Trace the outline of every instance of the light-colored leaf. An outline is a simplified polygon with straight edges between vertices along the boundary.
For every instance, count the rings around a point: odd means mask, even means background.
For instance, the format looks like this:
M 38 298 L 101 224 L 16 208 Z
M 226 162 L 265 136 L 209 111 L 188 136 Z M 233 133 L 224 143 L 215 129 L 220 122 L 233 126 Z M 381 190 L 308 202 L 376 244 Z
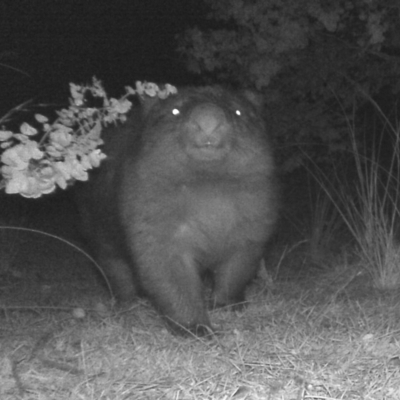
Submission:
M 36 135 L 38 133 L 37 129 L 28 124 L 29 123 L 24 122 L 20 127 L 20 130 L 23 135 L 30 136 Z

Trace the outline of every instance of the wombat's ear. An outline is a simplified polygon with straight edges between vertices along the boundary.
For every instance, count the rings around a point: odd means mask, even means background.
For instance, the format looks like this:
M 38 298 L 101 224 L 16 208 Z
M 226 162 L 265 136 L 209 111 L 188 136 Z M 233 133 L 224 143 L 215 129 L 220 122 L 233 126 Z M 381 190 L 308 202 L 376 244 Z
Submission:
M 259 110 L 260 110 L 263 108 L 264 104 L 264 97 L 260 94 L 248 89 L 247 89 L 243 91 L 243 96 L 254 106 Z

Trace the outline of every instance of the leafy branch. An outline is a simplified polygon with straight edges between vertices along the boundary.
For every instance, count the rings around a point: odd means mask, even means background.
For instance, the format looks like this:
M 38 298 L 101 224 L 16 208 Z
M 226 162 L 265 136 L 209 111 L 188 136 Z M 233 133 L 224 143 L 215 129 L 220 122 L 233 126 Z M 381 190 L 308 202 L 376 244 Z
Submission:
M 47 117 L 41 114 L 36 114 L 35 118 L 40 127 L 37 129 L 26 122 L 22 123 L 17 133 L 4 129 L 0 130 L 0 147 L 4 150 L 0 159 L 2 164 L 1 171 L 3 179 L 0 183 L 0 189 L 4 188 L 7 194 L 18 193 L 25 197 L 36 198 L 54 191 L 57 186 L 63 189 L 76 180 L 83 181 L 89 180 L 88 170 L 99 166 L 101 162 L 106 156 L 99 147 L 103 144 L 101 134 L 103 127 L 112 123 L 125 122 L 127 114 L 133 104 L 127 98 L 132 95 L 156 97 L 163 99 L 177 92 L 175 87 L 167 84 L 162 90 L 155 83 L 136 82 L 136 89 L 125 87 L 126 93 L 119 99 L 109 98 L 99 80 L 94 77 L 91 85 L 82 85 L 70 84 L 70 106 L 57 112 L 57 119 L 51 123 Z M 101 101 L 101 107 L 91 107 L 86 105 L 88 96 Z M 7 118 L 11 117 L 9 112 Z

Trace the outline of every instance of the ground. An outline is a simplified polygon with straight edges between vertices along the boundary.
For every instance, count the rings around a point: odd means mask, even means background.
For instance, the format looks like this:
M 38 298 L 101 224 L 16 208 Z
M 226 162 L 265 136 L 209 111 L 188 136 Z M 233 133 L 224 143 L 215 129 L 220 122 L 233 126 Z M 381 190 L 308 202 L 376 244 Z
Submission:
M 173 336 L 147 301 L 140 300 L 124 308 L 115 307 L 93 264 L 74 248 L 62 241 L 33 232 L 3 229 L 0 236 L 0 399 L 268 399 L 272 400 L 331 399 L 394 400 L 400 398 L 400 293 L 393 291 L 382 292 L 373 289 L 360 268 L 351 268 L 346 258 L 325 267 L 308 264 L 307 249 L 300 245 L 288 247 L 281 243 L 271 250 L 268 272 L 264 269 L 248 290 L 248 307 L 241 311 L 218 310 L 210 313 L 218 334 L 209 338 Z M 79 234 L 74 223 L 77 217 L 67 197 L 53 197 L 34 203 L 6 197 L 2 203 L 4 225 L 15 224 L 41 229 L 79 243 Z

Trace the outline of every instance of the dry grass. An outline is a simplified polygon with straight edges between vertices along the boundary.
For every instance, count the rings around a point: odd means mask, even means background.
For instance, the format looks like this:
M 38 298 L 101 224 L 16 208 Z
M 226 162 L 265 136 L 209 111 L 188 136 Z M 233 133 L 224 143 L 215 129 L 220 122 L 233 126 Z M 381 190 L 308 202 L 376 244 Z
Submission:
M 215 311 L 211 314 L 213 322 L 219 331 L 215 337 L 208 339 L 174 337 L 147 302 L 141 301 L 126 310 L 115 310 L 107 306 L 107 294 L 98 290 L 91 292 L 93 281 L 72 278 L 46 282 L 50 296 L 43 297 L 41 282 L 32 282 L 27 291 L 26 282 L 10 282 L 2 284 L 0 335 L 0 399 L 175 399 L 268 399 L 273 400 L 400 399 L 400 294 L 374 292 L 361 277 L 339 268 L 328 275 L 282 283 L 276 282 L 267 291 L 263 279 L 257 280 L 249 291 L 249 305 L 244 312 Z M 85 315 L 75 314 L 77 307 L 84 309 Z
M 327 259 L 335 259 L 334 251 L 335 252 L 334 243 L 337 243 L 337 238 L 343 236 L 343 228 L 344 224 L 343 219 L 331 198 L 323 189 L 320 189 L 314 201 L 311 205 L 313 209 L 311 214 L 310 225 L 307 243 L 308 243 L 308 255 L 312 263 L 320 267 L 327 268 Z

